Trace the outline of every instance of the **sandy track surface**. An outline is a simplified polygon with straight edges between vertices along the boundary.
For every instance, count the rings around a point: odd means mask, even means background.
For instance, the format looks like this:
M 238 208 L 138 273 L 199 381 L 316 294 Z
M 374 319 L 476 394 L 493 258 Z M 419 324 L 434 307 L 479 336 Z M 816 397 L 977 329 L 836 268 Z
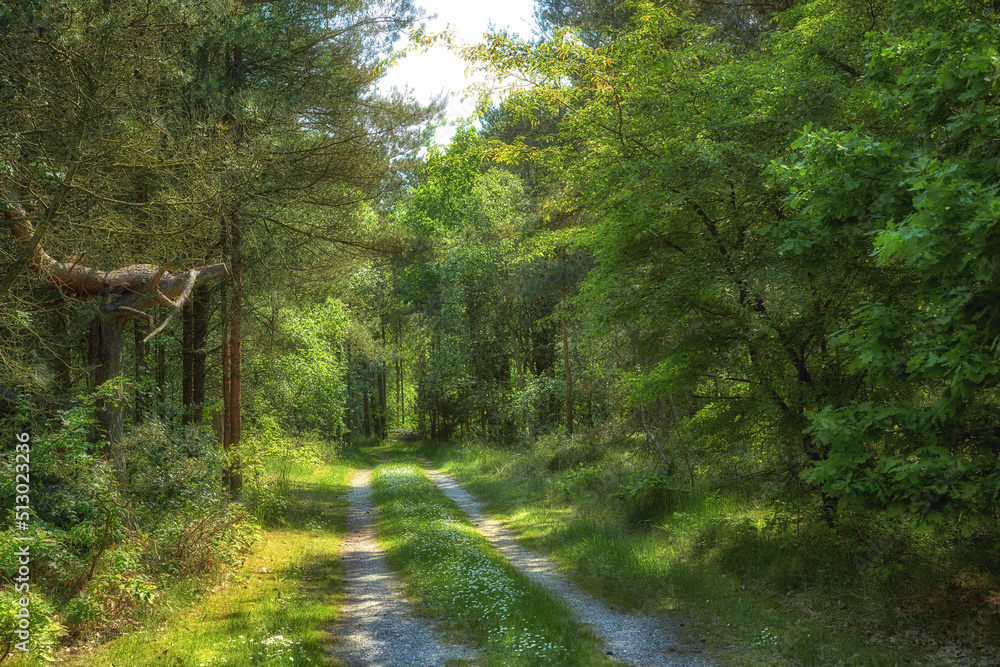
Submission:
M 451 658 L 475 659 L 476 654 L 472 649 L 447 643 L 434 630 L 430 620 L 413 616 L 413 606 L 402 593 L 401 585 L 389 568 L 383 552 L 376 543 L 374 526 L 375 510 L 371 502 L 370 470 L 359 470 L 350 479 L 351 489 L 347 497 L 351 507 L 348 519 L 349 534 L 341 548 L 341 558 L 346 570 L 346 600 L 342 609 L 343 616 L 336 630 L 344 643 L 333 652 L 353 667 L 391 667 L 412 666 L 429 667 L 443 665 Z
M 430 480 L 467 513 L 482 534 L 518 569 L 532 580 L 566 602 L 583 622 L 605 641 L 605 650 L 608 655 L 621 662 L 639 667 L 698 667 L 712 665 L 710 661 L 694 654 L 692 649 L 679 643 L 670 620 L 661 616 L 642 616 L 613 610 L 579 588 L 560 573 L 557 564 L 548 557 L 524 548 L 517 544 L 513 534 L 501 524 L 483 514 L 481 504 L 466 491 L 449 475 L 433 469 L 425 468 Z

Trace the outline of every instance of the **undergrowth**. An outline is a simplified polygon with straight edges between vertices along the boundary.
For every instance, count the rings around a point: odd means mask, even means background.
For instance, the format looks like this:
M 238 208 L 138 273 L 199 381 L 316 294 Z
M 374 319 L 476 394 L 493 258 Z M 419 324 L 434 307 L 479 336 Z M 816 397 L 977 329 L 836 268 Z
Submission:
M 83 405 L 65 410 L 54 421 L 28 413 L 21 415 L 22 430 L 31 432 L 31 500 L 27 531 L 0 531 L 0 661 L 30 664 L 99 645 L 147 626 L 203 594 L 220 572 L 239 572 L 263 528 L 287 528 L 296 515 L 294 479 L 325 462 L 339 466 L 337 446 L 313 435 L 289 439 L 269 426 L 248 430 L 240 453 L 245 479 L 243 498 L 234 501 L 220 483 L 228 461 L 209 430 L 184 426 L 172 421 L 152 420 L 137 426 L 123 441 L 126 475 L 109 466 L 99 445 L 89 441 L 93 410 Z M 31 636 L 29 656 L 13 648 L 19 605 L 12 578 L 23 536 L 30 536 Z M 0 504 L 13 507 L 13 474 L 2 475 Z M 0 470 L 13 469 L 14 457 L 11 451 L 0 457 Z
M 202 580 L 194 591 L 194 599 L 179 600 L 174 611 L 151 615 L 143 631 L 127 635 L 79 657 L 73 664 L 103 667 L 118 665 L 165 665 L 259 667 L 286 665 L 341 665 L 328 655 L 330 639 L 328 631 L 336 622 L 340 611 L 337 604 L 343 588 L 343 572 L 336 555 L 346 528 L 346 504 L 342 497 L 350 470 L 368 464 L 370 459 L 349 448 L 333 458 L 300 441 L 290 447 L 311 450 L 299 454 L 320 455 L 321 463 L 315 465 L 299 462 L 283 467 L 287 477 L 288 493 L 284 515 L 263 531 L 262 538 L 247 555 L 243 566 L 211 580 Z

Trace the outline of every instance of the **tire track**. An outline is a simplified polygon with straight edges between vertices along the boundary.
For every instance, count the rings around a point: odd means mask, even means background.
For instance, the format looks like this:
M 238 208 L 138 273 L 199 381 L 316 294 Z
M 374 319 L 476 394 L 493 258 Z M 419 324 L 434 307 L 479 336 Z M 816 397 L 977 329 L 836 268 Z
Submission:
M 473 660 L 477 655 L 472 649 L 447 643 L 436 633 L 428 619 L 414 617 L 412 604 L 403 595 L 401 585 L 389 567 L 384 553 L 376 543 L 374 523 L 375 511 L 371 501 L 370 468 L 352 473 L 347 499 L 351 506 L 347 523 L 349 534 L 341 548 L 341 558 L 346 571 L 346 600 L 342 608 L 343 616 L 335 632 L 344 642 L 330 653 L 343 659 L 352 667 L 395 667 L 412 666 L 429 667 L 443 665 L 449 660 L 458 659 Z

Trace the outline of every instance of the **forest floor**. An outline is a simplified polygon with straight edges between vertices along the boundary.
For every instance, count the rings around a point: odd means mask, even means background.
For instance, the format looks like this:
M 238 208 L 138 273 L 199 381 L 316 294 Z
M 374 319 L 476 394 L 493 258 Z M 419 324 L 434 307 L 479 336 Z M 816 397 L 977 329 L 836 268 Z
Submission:
M 340 559 L 348 534 L 348 482 L 353 471 L 370 464 L 372 458 L 351 451 L 338 460 L 315 466 L 293 465 L 286 473 L 288 505 L 280 517 L 262 530 L 261 536 L 239 568 L 209 576 L 178 580 L 170 590 L 160 591 L 161 599 L 148 612 L 141 630 L 124 634 L 107 643 L 82 641 L 57 655 L 57 663 L 83 667 L 134 667 L 157 666 L 186 667 L 266 667 L 306 665 L 340 666 L 345 663 L 330 656 L 332 633 L 341 621 L 345 584 L 345 569 Z M 39 659 L 15 661 L 13 666 L 50 664 Z
M 289 506 L 248 555 L 243 567 L 210 580 L 188 581 L 167 592 L 143 629 L 100 646 L 81 644 L 59 657 L 59 663 L 100 667 L 158 665 L 185 667 L 307 665 L 374 667 L 475 665 L 489 667 L 538 664 L 686 666 L 725 665 L 831 665 L 995 665 L 997 653 L 928 640 L 922 649 L 893 635 L 880 638 L 863 616 L 856 627 L 843 617 L 843 598 L 829 600 L 822 612 L 813 598 L 829 598 L 834 589 L 798 590 L 790 578 L 787 593 L 774 597 L 750 576 L 751 570 L 778 566 L 782 554 L 763 550 L 757 560 L 741 562 L 740 578 L 711 572 L 703 560 L 684 565 L 679 559 L 685 540 L 679 526 L 650 533 L 618 529 L 596 510 L 616 502 L 601 491 L 583 514 L 562 503 L 575 489 L 540 492 L 534 477 L 559 485 L 582 475 L 575 466 L 569 477 L 504 451 L 499 459 L 474 447 L 466 450 L 420 443 L 388 442 L 316 467 L 300 466 L 286 473 Z M 814 578 L 819 571 L 807 567 L 800 575 Z

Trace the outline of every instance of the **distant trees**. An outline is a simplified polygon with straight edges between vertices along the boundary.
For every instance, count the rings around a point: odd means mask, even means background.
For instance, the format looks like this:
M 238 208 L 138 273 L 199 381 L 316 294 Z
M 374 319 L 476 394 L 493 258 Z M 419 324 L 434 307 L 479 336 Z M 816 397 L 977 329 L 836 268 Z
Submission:
M 342 347 L 347 333 L 348 320 L 341 302 L 329 299 L 326 303 L 305 308 L 291 306 L 282 309 L 266 353 L 251 357 L 248 369 L 256 384 L 257 412 L 276 416 L 278 423 L 294 432 L 311 431 L 325 434 L 332 439 L 343 435 L 345 413 L 346 363 Z
M 526 201 L 518 179 L 502 171 L 480 171 L 481 149 L 472 131 L 460 131 L 447 151 L 435 151 L 428 159 L 422 183 L 415 191 L 400 216 L 421 249 L 408 266 L 398 271 L 397 288 L 404 303 L 418 316 L 423 329 L 422 362 L 416 375 L 417 408 L 429 432 L 445 438 L 458 427 L 486 434 L 498 432 L 511 382 L 510 348 L 512 317 L 511 297 L 508 286 L 514 241 L 524 221 Z
M 532 196 L 521 177 L 504 168 L 482 164 L 486 140 L 467 128 L 459 130 L 448 149 L 432 147 L 416 183 L 395 210 L 395 228 L 405 237 L 407 250 L 386 264 L 357 274 L 348 299 L 355 322 L 368 332 L 357 344 L 356 384 L 361 400 L 357 409 L 365 415 L 376 414 L 400 426 L 406 424 L 431 437 L 446 438 L 458 433 L 480 435 L 499 442 L 529 441 L 545 430 L 573 428 L 577 397 L 571 383 L 577 359 L 571 300 L 588 265 L 588 255 L 573 245 L 573 231 L 564 220 L 542 219 L 536 209 L 543 195 Z M 382 369 L 391 365 L 398 379 L 396 402 L 388 405 L 381 396 Z M 363 417 L 364 434 L 378 434 L 382 422 Z

